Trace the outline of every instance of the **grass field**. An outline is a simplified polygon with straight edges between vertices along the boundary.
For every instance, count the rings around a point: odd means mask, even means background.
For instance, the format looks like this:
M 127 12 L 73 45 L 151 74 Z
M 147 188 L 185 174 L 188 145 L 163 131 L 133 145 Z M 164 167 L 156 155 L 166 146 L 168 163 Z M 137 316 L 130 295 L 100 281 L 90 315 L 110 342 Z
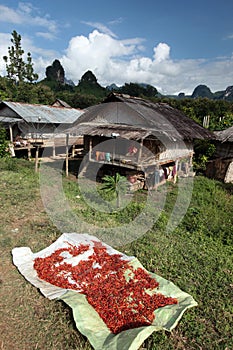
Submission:
M 128 244 L 114 247 L 128 255 L 135 255 L 147 269 L 173 282 L 183 290 L 192 295 L 199 305 L 187 311 L 177 326 L 171 333 L 165 332 L 156 332 L 146 340 L 141 348 L 150 350 L 195 349 L 216 349 L 229 350 L 233 348 L 233 307 L 232 303 L 233 287 L 232 271 L 233 263 L 232 255 L 233 207 L 233 186 L 202 177 L 195 177 L 191 202 L 183 220 L 173 232 L 167 232 L 165 228 L 177 194 L 177 185 L 168 185 L 166 204 L 157 222 L 143 236 Z M 26 160 L 0 160 L 0 197 L 1 201 L 0 222 L 0 299 L 0 327 L 1 331 L 0 350 L 26 350 L 30 349 L 47 350 L 92 350 L 88 340 L 76 329 L 70 308 L 61 301 L 50 301 L 22 277 L 12 262 L 11 250 L 17 246 L 29 246 L 34 253 L 48 246 L 62 234 L 53 224 L 45 210 L 40 196 L 39 175 L 34 173 L 33 165 Z M 144 195 L 142 191 L 131 205 L 120 213 L 114 213 L 109 220 L 109 214 L 96 214 L 94 209 L 90 209 L 81 198 L 76 180 L 63 178 L 64 190 L 71 204 L 72 210 L 91 223 L 105 222 L 106 229 L 113 224 L 129 220 L 132 214 L 141 209 Z

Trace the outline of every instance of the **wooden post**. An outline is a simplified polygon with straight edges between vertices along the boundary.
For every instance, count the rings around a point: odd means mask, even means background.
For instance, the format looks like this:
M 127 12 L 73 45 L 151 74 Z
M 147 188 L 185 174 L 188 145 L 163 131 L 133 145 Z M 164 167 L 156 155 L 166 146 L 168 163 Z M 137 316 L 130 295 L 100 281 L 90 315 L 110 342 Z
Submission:
M 68 177 L 68 169 L 69 163 L 68 165 L 69 150 L 69 134 L 66 134 L 66 177 Z
M 72 148 L 72 158 L 76 157 L 75 156 L 75 145 L 73 143 Z
M 143 139 L 141 139 L 140 146 L 138 154 L 138 163 L 142 162 L 141 161 L 142 151 L 143 143 Z
M 52 155 L 55 159 L 56 154 L 56 150 L 55 141 L 55 137 L 53 137 L 53 148 Z
M 89 141 L 89 160 L 91 160 L 92 154 L 92 147 L 93 149 L 92 140 L 92 136 Z
M 36 145 L 36 149 L 35 160 L 35 172 L 38 172 L 38 168 L 39 156 L 39 147 L 40 146 Z
M 113 139 L 114 144 L 113 144 L 112 159 L 113 164 L 116 156 L 116 138 Z
M 11 123 L 9 126 L 10 137 L 10 141 L 12 144 L 14 140 L 13 139 L 13 133 Z
M 31 146 L 29 142 L 28 143 L 28 160 L 31 161 Z

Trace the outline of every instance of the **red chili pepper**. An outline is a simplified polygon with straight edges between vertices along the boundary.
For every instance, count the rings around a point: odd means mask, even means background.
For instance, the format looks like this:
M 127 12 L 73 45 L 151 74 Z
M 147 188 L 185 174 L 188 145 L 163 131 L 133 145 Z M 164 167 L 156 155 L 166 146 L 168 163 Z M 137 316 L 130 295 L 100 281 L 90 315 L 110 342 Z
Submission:
M 109 254 L 105 246 L 100 242 L 93 242 L 93 254 L 86 260 L 81 260 L 78 264 L 74 266 L 66 261 L 63 253 L 67 252 L 74 257 L 79 255 L 91 248 L 91 246 L 82 244 L 76 246 L 68 243 L 68 247 L 58 249 L 49 256 L 42 258 L 37 257 L 34 261 L 34 268 L 37 272 L 39 278 L 62 288 L 75 290 L 86 295 L 87 300 L 95 309 L 111 331 L 113 333 L 118 333 L 127 329 L 149 325 L 154 321 L 154 310 L 160 307 L 178 303 L 177 299 L 169 297 L 156 293 L 154 289 L 158 288 L 159 284 L 145 269 L 141 268 L 134 269 L 127 261 L 122 259 L 122 254 Z

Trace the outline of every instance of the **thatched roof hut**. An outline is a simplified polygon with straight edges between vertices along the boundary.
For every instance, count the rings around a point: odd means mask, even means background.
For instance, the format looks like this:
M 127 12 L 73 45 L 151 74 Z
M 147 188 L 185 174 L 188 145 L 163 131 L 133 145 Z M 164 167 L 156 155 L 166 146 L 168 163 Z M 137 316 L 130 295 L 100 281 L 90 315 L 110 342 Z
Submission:
M 213 138 L 212 134 L 189 118 L 183 113 L 165 103 L 156 103 L 140 98 L 133 97 L 126 95 L 111 93 L 103 102 L 97 105 L 87 108 L 75 123 L 67 130 L 71 135 L 84 135 L 84 148 L 89 157 L 90 162 L 100 162 L 127 169 L 133 169 L 139 171 L 143 170 L 147 177 L 151 173 L 155 174 L 155 169 L 161 167 L 166 168 L 176 167 L 187 175 L 190 173 L 190 168 L 192 163 L 193 149 L 193 140 L 198 139 Z M 132 147 L 132 141 L 134 141 L 135 154 L 131 155 L 129 151 Z
M 113 125 L 116 130 L 119 126 L 119 133 L 122 126 L 133 129 L 134 126 L 136 130 L 138 128 L 162 135 L 169 138 L 174 141 L 178 139 L 187 140 L 210 138 L 214 137 L 209 131 L 189 118 L 183 113 L 180 110 L 176 109 L 165 103 L 154 103 L 144 99 L 113 93 L 112 92 L 101 104 L 90 107 L 85 110 L 83 115 L 73 125 L 70 131 L 74 133 L 79 129 L 81 132 L 80 124 L 98 125 L 105 126 L 105 129 Z

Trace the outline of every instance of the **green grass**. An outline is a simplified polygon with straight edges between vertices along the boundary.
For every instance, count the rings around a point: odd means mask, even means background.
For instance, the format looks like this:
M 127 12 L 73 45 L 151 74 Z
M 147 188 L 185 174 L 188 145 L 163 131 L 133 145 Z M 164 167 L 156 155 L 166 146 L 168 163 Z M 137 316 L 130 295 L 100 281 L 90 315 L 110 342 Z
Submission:
M 215 349 L 230 350 L 233 346 L 233 326 L 232 319 L 233 309 L 231 301 L 233 289 L 232 269 L 233 265 L 232 256 L 233 206 L 232 185 L 225 185 L 220 182 L 196 176 L 190 205 L 182 221 L 173 232 L 167 232 L 166 226 L 177 195 L 177 185 L 167 184 L 167 193 L 166 204 L 154 226 L 145 234 L 133 242 L 115 247 L 128 255 L 135 255 L 149 271 L 154 272 L 173 282 L 183 290 L 192 295 L 198 303 L 198 306 L 186 311 L 176 328 L 171 332 L 156 332 L 145 341 L 141 349 L 155 350 L 196 349 Z M 23 278 L 12 262 L 11 250 L 17 246 L 29 246 L 34 253 L 41 250 L 57 239 L 62 234 L 50 220 L 44 208 L 40 197 L 39 176 L 35 174 L 33 164 L 25 160 L 0 160 L 0 196 L 1 200 L 0 223 L 0 272 L 0 306 L 1 316 L 0 321 L 1 333 L 0 348 L 6 350 L 24 350 L 28 349 L 49 350 L 92 350 L 87 339 L 79 333 L 75 326 L 70 308 L 60 301 L 51 301 L 42 296 L 39 291 Z M 85 203 L 76 181 L 64 178 L 63 183 L 64 190 L 74 213 L 90 223 L 94 223 L 107 230 L 113 225 L 118 225 L 132 220 L 135 214 L 144 209 L 145 193 L 140 192 L 135 195 L 132 202 L 123 209 L 112 213 L 99 212 Z M 99 200 L 93 196 L 92 200 Z

